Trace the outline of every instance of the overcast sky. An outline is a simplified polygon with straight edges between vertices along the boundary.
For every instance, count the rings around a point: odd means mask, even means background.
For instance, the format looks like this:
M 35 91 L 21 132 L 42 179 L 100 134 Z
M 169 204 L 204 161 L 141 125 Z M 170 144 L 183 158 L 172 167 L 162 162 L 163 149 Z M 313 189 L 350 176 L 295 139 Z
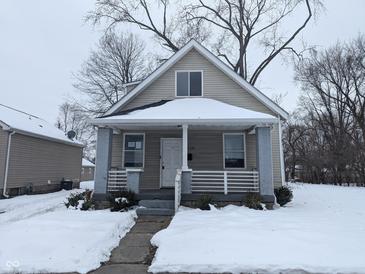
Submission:
M 75 95 L 72 85 L 72 72 L 76 72 L 87 58 L 91 49 L 94 48 L 102 32 L 94 29 L 88 24 L 84 22 L 84 16 L 93 8 L 94 0 L 62 0 L 58 1 L 42 0 L 2 0 L 0 10 L 0 103 L 14 107 L 41 117 L 54 124 L 58 113 L 58 107 L 70 94 Z M 303 34 L 303 38 L 310 44 L 322 48 L 333 44 L 340 40 L 346 40 L 356 37 L 360 32 L 365 33 L 365 0 L 328 0 L 324 2 L 327 11 L 322 12 L 316 22 L 312 21 L 310 25 Z M 282 105 L 288 112 L 295 108 L 300 90 L 294 83 L 292 68 L 279 60 L 272 64 L 260 79 L 258 86 L 264 93 L 271 97 L 272 93 L 288 93 Z

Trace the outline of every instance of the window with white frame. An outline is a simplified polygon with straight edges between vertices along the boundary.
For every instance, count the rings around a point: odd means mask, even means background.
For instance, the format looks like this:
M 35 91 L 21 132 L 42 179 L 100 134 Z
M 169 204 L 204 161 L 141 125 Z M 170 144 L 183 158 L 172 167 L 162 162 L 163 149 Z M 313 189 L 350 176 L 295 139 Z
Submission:
M 246 163 L 245 162 L 245 135 L 242 133 L 224 133 L 223 137 L 224 145 L 224 168 L 245 168 Z
M 142 168 L 144 164 L 144 134 L 129 134 L 129 133 L 124 135 L 124 167 L 131 167 Z
M 202 71 L 176 71 L 176 96 L 181 97 L 198 96 L 202 96 L 202 89 L 203 84 L 202 75 Z

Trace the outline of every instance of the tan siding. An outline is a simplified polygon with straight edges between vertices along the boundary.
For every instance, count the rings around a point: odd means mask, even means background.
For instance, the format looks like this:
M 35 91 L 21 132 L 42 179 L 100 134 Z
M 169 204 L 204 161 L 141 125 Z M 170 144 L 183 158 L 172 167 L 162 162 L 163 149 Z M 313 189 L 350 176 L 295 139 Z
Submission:
M 203 70 L 203 85 L 204 97 L 218 100 L 233 105 L 249 109 L 266 113 L 272 114 L 274 113 L 249 93 L 243 89 L 235 82 L 226 75 L 195 50 L 191 50 L 187 55 L 173 66 L 158 79 L 153 82 L 148 88 L 141 93 L 132 101 L 123 107 L 123 109 L 129 109 L 150 103 L 159 101 L 163 99 L 175 99 L 175 70 Z
M 112 147 L 112 154 L 111 167 L 114 168 L 122 168 L 122 147 L 123 143 L 122 134 L 113 134 Z
M 4 132 L 0 126 L 0 189 L 2 189 L 3 188 L 5 172 L 6 157 L 7 151 L 8 134 L 5 130 Z
M 193 49 L 189 53 L 173 66 L 158 79 L 152 83 L 149 87 L 130 102 L 122 108 L 129 109 L 150 103 L 159 101 L 163 99 L 175 99 L 175 70 L 203 70 L 203 87 L 204 97 L 218 100 L 233 105 L 256 111 L 267 113 L 276 116 L 273 112 L 260 102 L 253 96 L 241 87 L 206 59 Z M 272 132 L 273 155 L 274 177 L 274 182 L 276 186 L 281 185 L 280 159 L 279 154 L 279 136 L 276 126 Z M 248 141 L 254 144 L 255 140 L 254 135 Z M 256 151 L 247 151 L 252 155 Z M 251 165 L 254 166 L 256 162 L 252 162 Z
M 52 184 L 59 184 L 63 178 L 80 182 L 81 168 L 82 148 L 78 147 L 36 138 L 19 134 L 14 134 L 12 140 L 9 168 L 8 186 L 9 188 L 18 187 L 23 187 L 33 183 L 34 186 L 47 185 L 49 179 Z

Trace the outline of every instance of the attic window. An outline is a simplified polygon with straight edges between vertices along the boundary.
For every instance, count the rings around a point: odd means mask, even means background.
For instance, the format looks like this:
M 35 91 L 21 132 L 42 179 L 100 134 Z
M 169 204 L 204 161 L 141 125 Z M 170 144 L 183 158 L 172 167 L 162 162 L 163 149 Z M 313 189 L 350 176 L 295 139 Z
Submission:
M 202 84 L 202 71 L 176 71 L 176 96 L 181 97 L 198 96 L 202 96 L 202 89 L 203 91 Z

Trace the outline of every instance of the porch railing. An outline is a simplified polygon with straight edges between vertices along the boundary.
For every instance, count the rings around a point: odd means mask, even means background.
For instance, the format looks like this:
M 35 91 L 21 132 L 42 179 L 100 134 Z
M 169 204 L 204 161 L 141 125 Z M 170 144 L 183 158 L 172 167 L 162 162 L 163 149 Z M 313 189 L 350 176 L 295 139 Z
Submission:
M 259 192 L 259 175 L 258 171 L 196 171 L 192 170 L 192 192 L 210 192 L 227 194 L 231 193 L 252 192 Z
M 115 192 L 128 189 L 127 188 L 127 171 L 125 170 L 110 170 L 108 173 L 108 188 L 107 186 L 108 192 Z
M 181 170 L 177 170 L 177 173 L 175 179 L 175 212 L 177 211 L 179 206 L 180 206 L 181 198 L 181 188 L 182 174 Z

